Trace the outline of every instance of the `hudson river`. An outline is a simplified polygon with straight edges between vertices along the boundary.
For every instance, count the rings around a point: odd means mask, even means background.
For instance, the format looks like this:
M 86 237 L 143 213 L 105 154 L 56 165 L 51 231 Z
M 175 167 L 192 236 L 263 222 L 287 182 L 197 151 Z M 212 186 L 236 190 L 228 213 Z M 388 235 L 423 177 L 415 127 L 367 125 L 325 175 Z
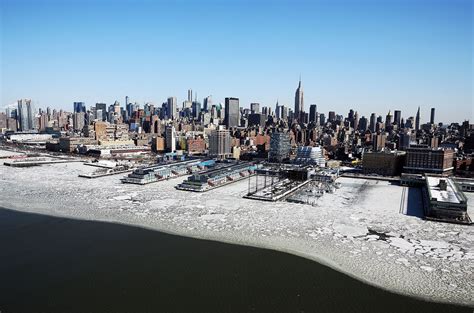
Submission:
M 0 313 L 37 312 L 135 312 L 322 312 L 467 312 L 472 313 L 472 309 L 452 305 L 433 303 L 391 293 L 368 285 L 315 262 L 285 253 L 268 250 L 175 236 L 136 227 L 100 222 L 83 221 L 32 214 L 0 209 Z

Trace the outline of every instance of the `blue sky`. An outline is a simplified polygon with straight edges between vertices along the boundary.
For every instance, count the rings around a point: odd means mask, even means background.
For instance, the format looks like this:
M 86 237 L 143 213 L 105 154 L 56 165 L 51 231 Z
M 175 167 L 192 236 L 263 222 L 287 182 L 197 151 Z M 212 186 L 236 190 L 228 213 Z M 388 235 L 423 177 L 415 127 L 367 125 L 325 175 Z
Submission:
M 305 107 L 312 103 L 318 104 L 318 111 L 326 113 L 330 110 L 346 115 L 350 107 L 358 110 L 360 115 L 368 116 L 372 111 L 384 115 L 390 110 L 401 109 L 404 118 L 415 115 L 417 106 L 421 106 L 423 121 L 428 120 L 430 107 L 437 108 L 437 120 L 448 122 L 469 119 L 474 122 L 473 103 L 473 23 L 473 5 L 471 0 L 301 1 L 156 1 L 0 0 L 1 20 L 0 34 L 1 54 L 1 108 L 21 98 L 32 98 L 39 107 L 49 106 L 71 110 L 73 101 L 85 101 L 87 106 L 100 102 L 111 103 L 118 99 L 122 104 L 126 95 L 133 101 L 161 104 L 169 96 L 177 96 L 180 104 L 187 96 L 187 89 L 192 88 L 201 100 L 204 96 L 213 95 L 214 102 L 221 102 L 227 96 L 240 97 L 241 106 L 248 107 L 250 102 L 260 102 L 262 106 L 274 106 L 276 100 L 293 108 L 295 90 L 301 73 L 305 97 Z

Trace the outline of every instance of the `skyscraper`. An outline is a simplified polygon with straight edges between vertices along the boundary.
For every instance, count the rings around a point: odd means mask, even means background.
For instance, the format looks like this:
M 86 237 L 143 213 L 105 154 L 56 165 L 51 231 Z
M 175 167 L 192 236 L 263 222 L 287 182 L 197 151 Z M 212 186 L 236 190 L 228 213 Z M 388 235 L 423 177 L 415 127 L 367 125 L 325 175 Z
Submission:
M 330 122 L 334 122 L 336 118 L 335 116 L 336 116 L 335 112 L 333 111 L 329 111 L 328 117 L 328 121 Z
M 203 110 L 204 112 L 208 112 L 212 106 L 212 96 L 210 95 L 205 98 L 204 97 L 203 104 Z
M 168 111 L 167 114 L 168 118 L 173 120 L 174 119 L 177 117 L 177 102 L 176 97 L 169 97 L 167 100 L 167 107 Z
M 231 138 L 229 130 L 223 129 L 221 125 L 218 129 L 212 131 L 209 137 L 209 155 L 216 158 L 220 159 L 224 159 L 229 156 L 231 156 Z
M 74 109 L 74 113 L 86 112 L 86 107 L 84 102 L 75 102 L 73 103 Z
M 239 115 L 240 111 L 239 100 L 238 98 L 227 97 L 229 98 L 225 98 L 225 124 L 229 130 L 229 128 L 239 126 L 239 119 L 240 119 Z
M 392 123 L 392 115 L 390 109 L 387 115 L 386 114 L 385 127 L 386 129 L 390 128 Z
M 399 110 L 395 110 L 394 113 L 394 121 L 393 121 L 399 128 L 401 125 L 401 111 Z
M 435 116 L 435 108 L 431 108 L 430 123 L 430 124 L 434 124 Z
M 417 132 L 420 128 L 420 108 L 419 106 L 416 114 L 415 123 L 415 129 Z
M 300 117 L 300 112 L 303 112 L 304 110 L 304 103 L 303 90 L 301 84 L 301 78 L 300 76 L 299 84 L 297 89 L 295 93 L 295 107 L 294 114 L 295 118 L 299 119 Z
M 250 104 L 251 112 L 252 113 L 260 113 L 260 104 L 258 103 L 252 103 Z
M 358 130 L 359 126 L 359 116 L 357 110 L 354 115 L 354 121 L 353 126 L 354 130 Z
M 186 101 L 192 102 L 192 89 L 188 89 L 188 100 Z
M 96 106 L 96 119 L 104 121 L 106 120 L 107 112 L 106 104 L 104 103 L 96 103 L 95 108 Z
M 309 122 L 316 122 L 317 116 L 317 106 L 316 104 L 312 104 L 310 105 L 309 116 Z
M 18 100 L 18 102 L 17 119 L 18 123 L 18 130 L 22 131 L 26 131 L 34 129 L 34 115 L 31 100 L 27 99 Z
M 369 129 L 373 134 L 376 130 L 376 114 L 374 113 L 372 113 L 370 117 L 369 125 Z

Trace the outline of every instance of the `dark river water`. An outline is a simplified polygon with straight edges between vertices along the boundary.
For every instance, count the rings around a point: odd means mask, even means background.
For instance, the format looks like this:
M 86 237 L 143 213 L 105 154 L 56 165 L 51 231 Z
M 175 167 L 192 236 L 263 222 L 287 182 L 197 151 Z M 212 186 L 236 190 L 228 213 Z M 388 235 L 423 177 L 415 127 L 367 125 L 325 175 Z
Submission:
M 129 312 L 303 312 L 467 312 L 472 313 L 472 309 L 452 305 L 433 303 L 391 293 L 365 284 L 320 264 L 303 258 L 275 251 L 187 238 L 134 227 L 100 222 L 81 221 L 0 209 L 0 313 L 35 312 Z

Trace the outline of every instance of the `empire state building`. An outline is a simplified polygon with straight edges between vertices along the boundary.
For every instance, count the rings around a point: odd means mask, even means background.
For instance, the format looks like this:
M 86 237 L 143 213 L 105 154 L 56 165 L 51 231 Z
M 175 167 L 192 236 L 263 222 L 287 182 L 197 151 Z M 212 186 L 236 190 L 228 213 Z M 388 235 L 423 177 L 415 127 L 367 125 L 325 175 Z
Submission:
M 304 110 L 303 91 L 301 84 L 301 78 L 300 76 L 299 84 L 295 94 L 295 101 L 294 114 L 295 118 L 300 119 L 300 113 L 305 111 Z

